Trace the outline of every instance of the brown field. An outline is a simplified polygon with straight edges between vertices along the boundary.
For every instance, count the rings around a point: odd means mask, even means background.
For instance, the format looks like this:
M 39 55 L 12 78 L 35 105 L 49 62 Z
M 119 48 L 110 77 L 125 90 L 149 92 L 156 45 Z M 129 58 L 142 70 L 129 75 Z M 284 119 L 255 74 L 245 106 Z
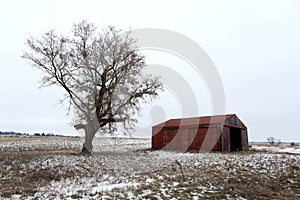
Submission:
M 300 162 L 299 155 L 269 152 L 265 150 L 254 150 L 246 152 L 224 153 L 188 153 L 157 151 L 149 151 L 150 139 L 97 138 L 94 143 L 94 149 L 95 153 L 91 156 L 83 156 L 79 154 L 83 140 L 79 138 L 0 138 L 0 199 L 55 199 L 173 199 L 295 199 L 300 198 Z

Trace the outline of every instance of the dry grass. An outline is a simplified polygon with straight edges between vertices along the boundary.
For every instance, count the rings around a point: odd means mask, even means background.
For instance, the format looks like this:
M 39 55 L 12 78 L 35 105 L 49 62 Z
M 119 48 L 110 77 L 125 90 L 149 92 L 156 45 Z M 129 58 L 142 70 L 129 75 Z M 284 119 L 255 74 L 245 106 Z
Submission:
M 81 174 L 83 177 L 82 171 L 78 168 L 67 168 L 62 165 L 55 168 L 50 167 L 44 168 L 37 167 L 33 168 L 25 169 L 24 166 L 26 166 L 31 162 L 35 160 L 39 160 L 47 157 L 64 156 L 75 156 L 68 151 L 62 152 L 33 151 L 26 151 L 24 152 L 0 152 L 0 165 L 1 167 L 0 172 L 1 176 L 0 183 L 1 188 L 0 193 L 2 196 L 7 198 L 14 194 L 31 195 L 37 192 L 39 188 L 48 185 L 52 181 L 58 181 L 63 179 L 68 178 L 74 177 Z M 9 170 L 5 170 L 5 168 L 9 167 Z
M 151 185 L 142 185 L 136 192 L 137 195 L 141 193 L 145 190 L 149 190 L 154 192 L 143 197 L 151 196 L 156 193 L 160 193 L 159 188 L 164 188 L 168 191 L 172 191 L 169 195 L 172 197 L 179 197 L 187 199 L 193 198 L 193 194 L 202 194 L 203 199 L 225 199 L 228 195 L 232 198 L 242 197 L 248 199 L 295 199 L 296 195 L 300 196 L 299 186 L 300 182 L 299 175 L 286 174 L 284 175 L 279 175 L 277 179 L 267 175 L 259 173 L 255 174 L 247 174 L 247 172 L 242 171 L 238 171 L 237 174 L 228 176 L 220 171 L 216 173 L 212 173 L 213 169 L 204 169 L 202 168 L 194 170 L 191 168 L 185 169 L 185 179 L 183 179 L 178 170 L 174 177 L 171 174 L 175 172 L 166 171 L 157 173 L 157 176 L 164 176 L 163 180 L 157 180 Z M 180 182 L 176 187 L 172 187 L 174 182 Z M 288 184 L 289 180 L 293 180 L 293 184 Z
M 146 150 L 117 152 L 111 151 L 96 152 L 91 158 L 79 155 L 79 149 L 67 147 L 62 145 L 65 140 L 73 141 L 66 138 L 50 138 L 55 139 L 54 143 L 43 149 L 38 145 L 29 150 L 23 151 L 23 147 L 17 146 L 21 151 L 13 151 L 14 145 L 0 152 L 0 198 L 9 198 L 14 194 L 20 194 L 25 200 L 27 196 L 33 196 L 43 188 L 43 192 L 51 194 L 48 198 L 53 199 L 57 197 L 62 199 L 69 198 L 78 199 L 84 196 L 99 197 L 105 195 L 107 199 L 126 199 L 130 197 L 129 190 L 138 199 L 192 199 L 196 197 L 200 199 L 236 199 L 240 198 L 251 199 L 296 199 L 300 197 L 300 163 L 299 156 L 284 154 L 273 154 L 261 151 L 257 151 L 230 153 L 183 154 L 182 158 L 172 160 L 171 156 L 178 154 L 167 152 L 154 152 Z M 138 183 L 138 186 L 130 186 L 126 188 L 113 188 L 113 190 L 92 192 L 83 188 L 67 196 L 57 193 L 51 185 L 52 182 L 64 183 L 77 186 L 84 184 L 96 185 L 102 182 L 106 182 L 110 184 L 129 183 Z M 29 138 L 39 142 L 40 138 Z M 95 182 L 87 182 L 92 179 Z M 53 146 L 57 142 L 57 146 Z

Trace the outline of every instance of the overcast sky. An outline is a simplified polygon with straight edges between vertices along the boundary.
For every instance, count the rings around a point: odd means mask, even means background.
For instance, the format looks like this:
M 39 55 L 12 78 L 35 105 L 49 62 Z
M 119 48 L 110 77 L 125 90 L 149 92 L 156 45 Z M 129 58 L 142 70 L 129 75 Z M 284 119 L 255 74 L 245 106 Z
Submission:
M 71 134 L 77 133 L 70 127 L 71 117 L 66 117 L 66 110 L 57 103 L 63 92 L 59 87 L 38 89 L 40 76 L 39 72 L 20 57 L 25 48 L 24 44 L 26 39 L 31 35 L 38 36 L 51 29 L 55 29 L 61 33 L 69 33 L 73 23 L 77 23 L 84 19 L 94 23 L 99 29 L 111 24 L 123 29 L 158 28 L 171 30 L 182 34 L 191 39 L 204 49 L 215 65 L 222 80 L 226 97 L 226 113 L 236 113 L 248 127 L 250 141 L 265 141 L 267 137 L 273 136 L 285 141 L 300 141 L 300 96 L 298 87 L 300 86 L 300 22 L 300 4 L 298 0 L 292 1 L 287 0 L 275 1 L 254 0 L 244 1 L 237 0 L 217 1 L 212 0 L 202 1 L 166 1 L 139 1 L 99 1 L 53 0 L 49 1 L 33 0 L 11 0 L 1 2 L 0 13 L 0 117 L 0 130 L 4 131 L 11 130 L 25 132 L 49 132 Z M 197 86 L 194 81 L 199 82 L 199 92 L 195 95 L 201 106 L 193 115 L 198 116 L 211 114 L 211 106 L 209 93 L 202 79 L 195 80 L 188 64 L 176 56 L 161 52 L 144 51 L 148 62 L 172 67 L 176 70 L 184 69 L 184 77 L 194 90 Z M 176 106 L 176 95 L 167 89 L 158 101 L 145 107 L 138 128 L 144 131 L 143 135 L 150 135 L 150 125 L 172 118 L 181 117 L 180 104 Z

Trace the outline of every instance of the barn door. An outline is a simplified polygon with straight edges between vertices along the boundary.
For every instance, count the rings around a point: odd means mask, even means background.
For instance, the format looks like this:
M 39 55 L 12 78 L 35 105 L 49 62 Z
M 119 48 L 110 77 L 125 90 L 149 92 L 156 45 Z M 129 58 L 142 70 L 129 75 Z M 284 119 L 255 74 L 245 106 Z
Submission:
M 242 142 L 241 129 L 232 127 L 230 127 L 230 137 L 231 151 L 239 151 L 243 150 L 242 147 Z

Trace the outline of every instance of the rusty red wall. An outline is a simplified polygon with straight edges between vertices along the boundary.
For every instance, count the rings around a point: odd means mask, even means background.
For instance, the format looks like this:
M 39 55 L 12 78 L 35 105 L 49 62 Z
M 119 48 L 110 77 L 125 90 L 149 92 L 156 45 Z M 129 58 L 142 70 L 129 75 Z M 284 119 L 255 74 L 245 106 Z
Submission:
M 165 128 L 163 131 L 162 142 L 162 147 L 167 150 L 178 150 L 183 151 L 188 149 L 189 145 L 188 129 L 179 129 L 181 130 L 175 129 L 169 129 Z
M 217 127 L 196 127 L 190 128 L 186 127 L 188 128 L 178 130 L 174 128 L 165 128 L 161 129 L 157 128 L 152 128 L 152 149 L 159 149 L 163 148 L 169 150 L 178 150 L 182 151 L 189 150 L 208 150 L 219 151 L 221 150 L 220 134 Z
M 221 127 L 220 125 L 213 127 L 204 126 L 200 127 L 187 127 L 179 129 L 166 127 L 162 129 L 160 128 L 152 128 L 152 149 L 161 149 L 163 148 L 167 150 L 178 150 L 182 151 L 189 150 L 204 150 L 211 151 L 209 150 L 218 151 L 231 151 L 230 136 L 230 126 L 225 126 Z M 248 150 L 248 138 L 247 129 L 241 129 L 241 134 L 242 150 Z
M 203 130 L 198 128 L 193 128 L 195 129 L 190 129 L 190 138 L 191 144 L 189 148 L 189 150 L 200 150 L 202 145 L 203 140 L 205 136 L 204 134 L 205 134 Z
M 163 145 L 162 145 L 165 149 L 170 150 L 176 150 L 177 146 L 177 141 L 174 140 L 174 136 L 175 137 L 177 133 L 177 129 L 173 129 L 171 130 L 164 130 L 163 133 Z
M 163 134 L 163 130 L 160 128 L 152 128 L 152 149 L 161 149 L 163 146 L 163 140 L 162 142 Z
M 164 131 L 163 138 L 163 145 L 166 149 L 173 150 L 210 150 L 217 151 L 221 150 L 220 135 L 220 131 L 216 128 L 218 127 L 196 127 L 190 128 L 191 127 L 179 130 L 175 129 L 169 130 Z
M 202 141 L 201 150 L 210 151 L 210 150 L 215 151 L 219 151 L 221 150 L 220 145 L 220 132 L 219 132 L 217 127 L 211 127 L 207 128 L 202 128 L 198 129 L 201 130 L 202 134 L 201 135 L 206 137 L 201 139 L 203 140 Z
M 152 128 L 152 149 L 159 149 L 163 148 L 173 150 L 202 150 L 225 151 L 230 151 L 235 149 L 240 150 L 248 150 L 248 137 L 247 128 L 239 118 L 235 115 L 228 115 L 225 122 L 211 123 L 207 124 L 196 120 L 190 119 L 186 119 L 185 124 L 180 126 L 180 130 L 178 124 L 181 121 L 178 119 L 170 120 L 166 122 L 169 123 L 169 126 L 165 126 L 165 122 Z M 241 138 L 235 138 L 235 134 L 241 134 L 236 136 Z M 197 118 L 199 119 L 205 118 L 207 120 L 208 117 Z M 236 131 L 237 128 L 240 131 Z

